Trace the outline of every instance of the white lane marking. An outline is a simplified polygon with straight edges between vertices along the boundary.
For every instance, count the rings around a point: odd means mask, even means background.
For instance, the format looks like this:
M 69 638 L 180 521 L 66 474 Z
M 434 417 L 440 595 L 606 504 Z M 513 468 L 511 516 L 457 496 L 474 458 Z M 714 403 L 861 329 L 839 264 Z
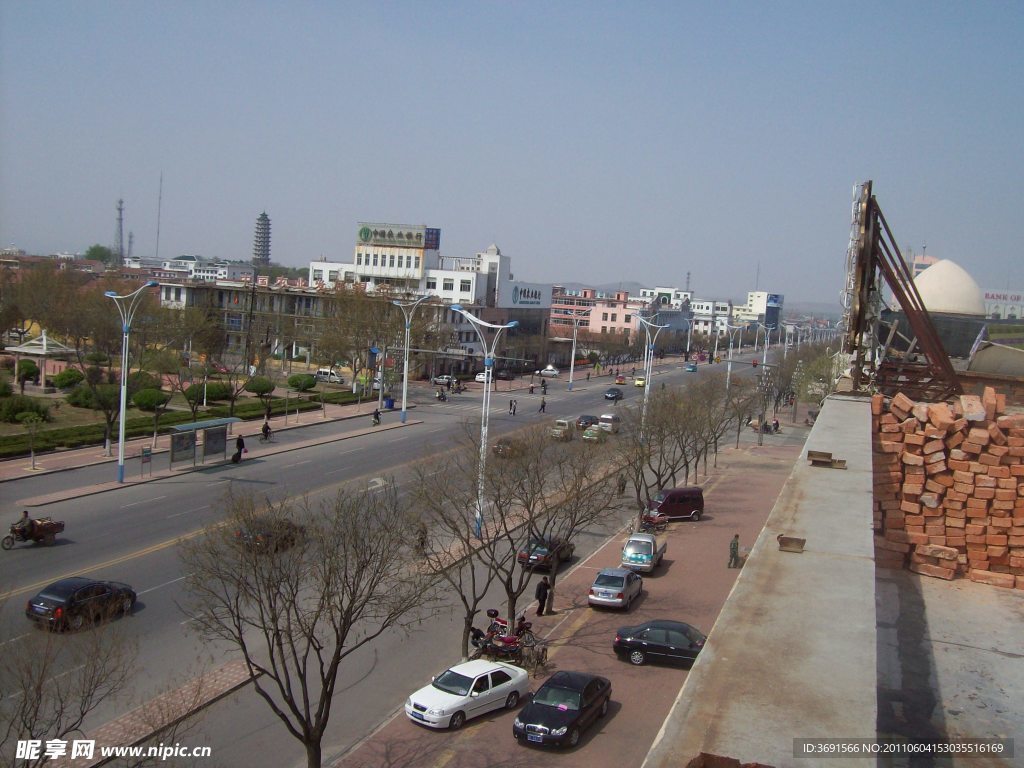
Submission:
M 204 510 L 209 508 L 209 505 L 204 505 L 199 507 L 198 507 L 171 514 L 167 516 L 167 520 L 168 519 L 187 514 Z
M 24 633 L 26 634 L 19 635 L 1 643 L 0 642 L 0 646 L 7 645 L 5 644 L 13 643 L 21 639 L 29 636 L 29 633 Z
M 156 590 L 183 580 L 189 576 L 185 575 L 171 580 L 164 583 L 139 592 L 138 591 L 137 596 L 140 596 Z
M 306 460 L 286 465 L 281 468 L 288 468 L 300 466 L 306 464 L 311 463 L 312 460 Z
M 128 504 L 122 505 L 121 508 L 124 509 L 143 504 L 147 504 L 153 502 L 165 499 L 168 496 L 164 495 L 153 498 L 142 500 Z

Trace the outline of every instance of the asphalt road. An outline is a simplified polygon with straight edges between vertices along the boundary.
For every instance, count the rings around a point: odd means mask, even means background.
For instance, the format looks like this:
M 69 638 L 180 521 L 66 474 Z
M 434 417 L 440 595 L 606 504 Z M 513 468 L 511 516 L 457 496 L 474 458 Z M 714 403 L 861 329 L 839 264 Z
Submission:
M 247 460 L 238 466 L 226 465 L 47 506 L 45 513 L 67 522 L 66 532 L 54 547 L 20 547 L 0 557 L 0 592 L 10 593 L 0 617 L 0 643 L 33 630 L 22 614 L 25 599 L 46 583 L 66 575 L 84 574 L 131 583 L 140 595 L 135 615 L 123 621 L 123 629 L 137 641 L 139 670 L 131 695 L 98 710 L 87 725 L 97 725 L 227 659 L 227 650 L 201 641 L 188 631 L 189 620 L 181 608 L 187 603 L 175 541 L 220 518 L 219 501 L 232 486 L 254 489 L 278 498 L 305 494 L 313 501 L 332 494 L 344 483 L 394 475 L 400 489 L 409 476 L 409 462 L 443 456 L 443 447 L 462 430 L 479 424 L 480 389 L 452 397 L 446 404 L 434 401 L 431 389 L 417 389 L 416 425 L 342 440 L 345 433 L 365 427 L 352 421 L 316 424 L 277 435 L 278 447 L 313 435 L 338 436 L 337 442 L 275 454 L 263 454 L 253 439 Z M 358 707 L 338 706 L 323 747 L 325 757 L 342 753 L 388 715 L 410 690 L 454 660 L 461 632 L 459 620 L 442 611 L 411 636 L 389 635 L 356 653 L 345 668 L 336 694 L 340 702 L 358 701 Z M 286 766 L 303 764 L 303 751 L 248 687 L 212 706 L 188 737 L 191 743 L 213 746 L 213 764 L 238 765 L 230 756 L 245 754 L 247 766 Z M 500 389 L 492 396 L 491 431 L 492 437 L 531 422 L 608 410 L 602 395 L 610 381 L 605 377 L 588 382 L 577 377 L 573 392 L 566 391 L 564 379 L 549 383 L 546 414 L 537 414 L 541 393 L 514 392 L 519 405 L 516 417 L 508 416 L 508 395 Z M 22 498 L 109 480 L 110 464 L 6 483 L 2 489 L 4 499 Z M 674 361 L 655 373 L 654 381 L 676 383 L 696 376 Z M 608 531 L 582 536 L 577 547 L 577 557 L 586 557 L 608 536 Z M 643 390 L 626 385 L 622 407 L 638 401 Z M 734 368 L 733 376 L 743 375 L 744 368 Z M 701 371 L 725 368 L 702 366 Z

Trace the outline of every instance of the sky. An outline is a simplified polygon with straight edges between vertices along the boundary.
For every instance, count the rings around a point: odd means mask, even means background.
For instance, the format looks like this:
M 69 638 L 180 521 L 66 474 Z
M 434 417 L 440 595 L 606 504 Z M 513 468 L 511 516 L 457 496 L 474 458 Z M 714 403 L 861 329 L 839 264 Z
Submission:
M 439 226 L 443 256 L 470 256 L 495 242 L 511 259 L 516 280 L 687 287 L 701 298 L 742 298 L 754 288 L 785 294 L 787 301 L 837 302 L 843 283 L 854 184 L 868 179 L 901 248 L 956 261 L 985 289 L 1024 289 L 1024 254 L 1015 220 L 1023 209 L 1024 3 L 1014 2 L 482 2 L 65 2 L 0 0 L 0 244 L 43 254 L 115 243 L 117 199 L 125 204 L 125 241 L 134 233 L 133 254 L 148 257 L 158 254 L 250 260 L 256 219 L 265 210 L 272 220 L 272 261 L 294 267 L 316 260 L 351 261 L 359 221 Z

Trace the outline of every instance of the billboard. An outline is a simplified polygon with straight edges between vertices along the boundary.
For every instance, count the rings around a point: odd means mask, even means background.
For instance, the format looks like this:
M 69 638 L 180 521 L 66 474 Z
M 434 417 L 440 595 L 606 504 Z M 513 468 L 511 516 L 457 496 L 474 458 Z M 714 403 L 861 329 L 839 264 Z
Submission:
M 496 302 L 496 306 L 502 308 L 531 308 L 550 309 L 551 305 L 552 288 L 551 284 L 542 284 L 513 281 L 502 282 Z
M 359 222 L 357 232 L 357 245 L 371 245 L 420 248 L 438 250 L 440 246 L 440 229 L 427 227 L 423 225 L 399 225 L 383 223 Z

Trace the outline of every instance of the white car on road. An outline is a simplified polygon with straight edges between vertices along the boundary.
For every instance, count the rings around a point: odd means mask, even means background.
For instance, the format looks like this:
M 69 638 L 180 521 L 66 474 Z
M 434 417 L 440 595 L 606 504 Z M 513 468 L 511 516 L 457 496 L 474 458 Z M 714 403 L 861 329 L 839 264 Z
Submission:
M 542 370 L 536 371 L 536 375 L 543 377 L 550 377 L 552 378 L 561 376 L 558 369 L 551 365 L 549 365 Z
M 500 662 L 478 659 L 455 665 L 434 678 L 432 683 L 411 695 L 405 704 L 405 713 L 414 722 L 434 728 L 457 730 L 469 719 L 500 709 L 515 710 L 529 689 L 529 675 L 524 669 Z

